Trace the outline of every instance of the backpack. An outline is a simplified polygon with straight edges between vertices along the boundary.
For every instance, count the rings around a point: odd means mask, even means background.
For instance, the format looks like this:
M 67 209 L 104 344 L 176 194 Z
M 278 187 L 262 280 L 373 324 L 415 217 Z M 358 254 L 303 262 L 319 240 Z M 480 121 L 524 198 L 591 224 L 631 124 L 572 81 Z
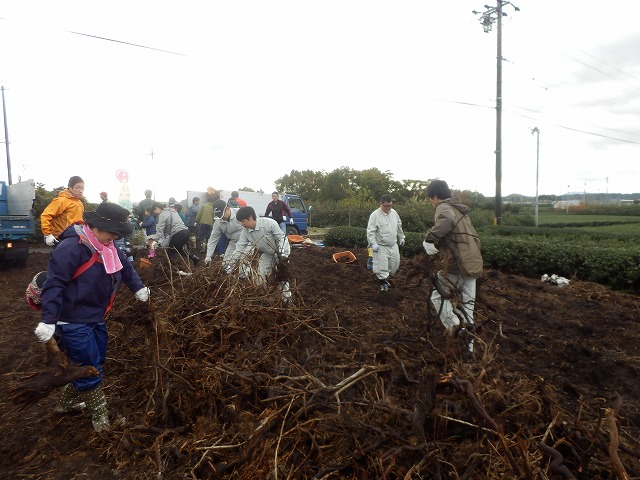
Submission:
M 32 280 L 28 285 L 25 293 L 27 302 L 30 307 L 37 311 L 41 311 L 41 295 L 42 289 L 47 278 L 47 271 L 41 271 L 34 276 Z M 96 262 L 102 263 L 98 252 L 93 247 L 80 229 L 75 229 L 79 236 L 79 243 L 83 243 L 93 251 L 92 257 L 77 268 L 71 280 L 73 280 L 80 276 Z
M 27 302 L 31 308 L 37 311 L 41 311 L 41 295 L 42 289 L 47 278 L 47 271 L 41 271 L 35 275 L 27 287 L 26 292 L 26 298 Z M 78 267 L 73 276 L 72 279 L 73 280 L 82 274 L 96 262 L 102 263 L 102 262 L 97 251 L 95 251 L 89 260 Z

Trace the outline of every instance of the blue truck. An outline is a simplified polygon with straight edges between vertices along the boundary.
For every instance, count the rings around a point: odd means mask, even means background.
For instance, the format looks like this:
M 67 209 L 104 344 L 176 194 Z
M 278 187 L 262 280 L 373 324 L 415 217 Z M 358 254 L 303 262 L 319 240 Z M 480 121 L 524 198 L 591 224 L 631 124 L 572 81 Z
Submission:
M 287 224 L 287 234 L 295 234 L 304 235 L 308 233 L 309 215 L 309 209 L 302 198 L 298 195 L 285 193 L 280 195 L 280 199 L 290 207 L 294 222 L 293 224 Z M 253 207 L 258 216 L 263 216 L 268 205 L 272 200 L 271 193 L 267 193 L 247 191 L 239 191 L 239 197 L 246 201 L 247 205 Z M 194 197 L 200 198 L 202 202 L 206 201 L 207 192 L 187 191 L 187 208 L 191 204 Z M 219 190 L 222 199 L 226 201 L 231 195 L 232 190 Z
M 29 250 L 29 240 L 35 233 L 35 221 L 33 209 L 33 202 L 35 198 L 35 182 L 30 180 L 8 185 L 5 181 L 0 181 L 0 262 L 12 261 L 21 266 L 26 266 Z

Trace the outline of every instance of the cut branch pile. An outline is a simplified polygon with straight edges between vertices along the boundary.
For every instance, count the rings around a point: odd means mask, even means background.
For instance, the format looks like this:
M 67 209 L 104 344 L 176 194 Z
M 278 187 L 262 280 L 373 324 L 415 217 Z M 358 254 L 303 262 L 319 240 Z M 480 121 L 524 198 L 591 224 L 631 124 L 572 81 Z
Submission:
M 328 254 L 296 251 L 280 270 L 292 284 L 293 300 L 283 306 L 277 277 L 264 286 L 223 273 L 218 263 L 185 277 L 159 261 L 140 272 L 152 291 L 151 305 L 141 304 L 123 293 L 109 316 L 110 339 L 105 384 L 111 414 L 127 418 L 97 440 L 104 456 L 113 460 L 124 479 L 129 474 L 142 478 L 327 479 L 334 478 L 532 479 L 640 477 L 638 429 L 624 418 L 625 404 L 617 398 L 582 399 L 577 410 L 567 408 L 556 386 L 538 376 L 530 378 L 507 369 L 496 345 L 501 305 L 476 304 L 477 323 L 483 325 L 473 356 L 466 355 L 463 340 L 446 336 L 438 321 L 426 330 L 427 310 L 411 296 L 427 297 L 424 279 L 409 275 L 394 277 L 388 294 L 371 300 L 377 286 L 364 267 L 334 263 Z M 371 291 L 353 287 L 361 282 L 371 282 Z

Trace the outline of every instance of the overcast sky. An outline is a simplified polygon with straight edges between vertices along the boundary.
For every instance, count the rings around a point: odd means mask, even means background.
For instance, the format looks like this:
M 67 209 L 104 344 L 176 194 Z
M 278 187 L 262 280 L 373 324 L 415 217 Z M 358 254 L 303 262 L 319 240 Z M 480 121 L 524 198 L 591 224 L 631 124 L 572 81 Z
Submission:
M 496 29 L 486 34 L 472 10 L 485 11 L 482 0 L 415 1 L 407 0 L 368 0 L 90 1 L 3 0 L 0 4 L 0 85 L 4 85 L 13 180 L 33 178 L 49 189 L 65 184 L 72 174 L 85 178 L 87 199 L 96 203 L 101 189 L 117 200 L 121 185 L 116 178 L 117 169 L 128 169 L 130 191 L 135 202 L 150 187 L 158 200 L 186 198 L 186 190 L 247 187 L 271 191 L 275 180 L 294 169 L 331 171 L 344 165 L 358 170 L 374 167 L 392 172 L 396 180 L 442 178 L 455 188 L 475 190 L 492 197 L 495 192 Z M 530 129 L 540 128 L 540 194 L 561 194 L 572 191 L 633 193 L 640 190 L 640 0 L 517 0 L 518 13 L 508 4 L 503 22 L 503 194 L 536 194 L 536 139 Z M 2 161 L 0 178 L 6 179 L 6 162 Z

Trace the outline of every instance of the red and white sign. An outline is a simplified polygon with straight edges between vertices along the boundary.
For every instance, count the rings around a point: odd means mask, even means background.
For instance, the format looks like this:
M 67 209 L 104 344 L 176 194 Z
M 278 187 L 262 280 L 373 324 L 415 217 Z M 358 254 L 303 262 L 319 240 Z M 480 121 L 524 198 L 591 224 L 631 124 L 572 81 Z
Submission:
M 118 169 L 116 172 L 116 178 L 122 183 L 127 183 L 129 179 L 128 171 L 125 169 Z

